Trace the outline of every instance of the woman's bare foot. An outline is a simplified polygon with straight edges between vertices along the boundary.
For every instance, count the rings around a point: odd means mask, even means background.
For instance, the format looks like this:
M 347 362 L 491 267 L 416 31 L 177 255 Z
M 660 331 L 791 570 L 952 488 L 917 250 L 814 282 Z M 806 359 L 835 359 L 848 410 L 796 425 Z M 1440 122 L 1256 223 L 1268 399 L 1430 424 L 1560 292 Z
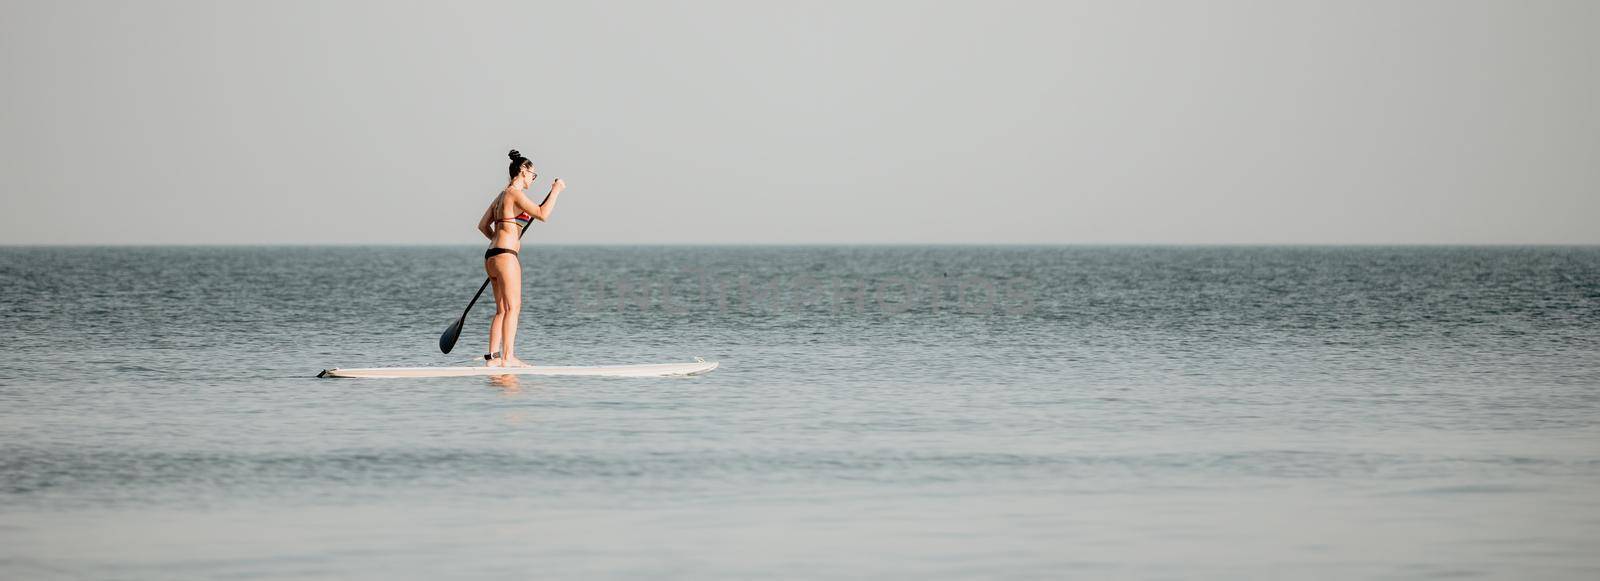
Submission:
M 486 363 L 486 367 L 505 367 L 505 362 L 503 358 L 495 358 L 493 359 L 489 359 Z
M 511 356 L 504 362 L 504 366 L 509 367 L 529 367 L 532 366 L 514 356 Z

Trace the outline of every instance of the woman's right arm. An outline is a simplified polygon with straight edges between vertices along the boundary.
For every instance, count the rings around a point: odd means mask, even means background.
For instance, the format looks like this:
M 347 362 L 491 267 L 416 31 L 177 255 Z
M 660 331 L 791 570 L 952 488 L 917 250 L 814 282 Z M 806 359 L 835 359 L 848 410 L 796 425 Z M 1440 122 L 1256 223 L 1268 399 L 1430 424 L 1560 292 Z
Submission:
M 519 193 L 516 197 L 517 207 L 527 213 L 534 219 L 545 222 L 552 212 L 560 193 L 564 190 L 565 184 L 563 180 L 557 178 L 552 185 L 549 193 L 543 203 L 536 205 L 524 194 Z
M 493 240 L 493 231 L 490 227 L 492 220 L 491 210 L 494 208 L 492 203 L 485 211 L 477 226 L 478 230 L 488 239 Z

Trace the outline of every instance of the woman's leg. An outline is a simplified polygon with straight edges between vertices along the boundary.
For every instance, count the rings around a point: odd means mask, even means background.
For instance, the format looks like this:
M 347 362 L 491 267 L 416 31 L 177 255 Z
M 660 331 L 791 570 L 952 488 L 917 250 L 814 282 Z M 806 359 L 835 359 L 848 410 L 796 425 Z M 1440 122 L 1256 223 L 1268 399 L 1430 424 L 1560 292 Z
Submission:
M 505 267 L 499 273 L 506 302 L 506 312 L 502 321 L 503 331 L 503 354 L 505 365 L 510 366 L 523 366 L 527 365 L 514 355 L 515 341 L 520 312 L 521 278 L 520 264 L 516 256 L 502 255 L 495 258 L 504 258 Z
M 502 288 L 502 278 L 497 275 L 497 267 L 493 258 L 485 263 L 485 269 L 491 281 L 496 310 L 492 320 L 489 335 L 489 346 L 488 353 L 493 354 L 501 350 L 500 346 L 503 338 L 503 324 L 505 308 L 504 300 L 505 292 Z M 504 361 L 498 356 L 487 361 L 487 365 L 492 366 L 503 365 Z
M 503 330 L 502 318 L 499 314 L 497 305 L 497 314 L 492 318 L 489 339 L 489 347 L 487 352 L 492 360 L 495 354 L 501 352 L 500 342 L 501 342 Z

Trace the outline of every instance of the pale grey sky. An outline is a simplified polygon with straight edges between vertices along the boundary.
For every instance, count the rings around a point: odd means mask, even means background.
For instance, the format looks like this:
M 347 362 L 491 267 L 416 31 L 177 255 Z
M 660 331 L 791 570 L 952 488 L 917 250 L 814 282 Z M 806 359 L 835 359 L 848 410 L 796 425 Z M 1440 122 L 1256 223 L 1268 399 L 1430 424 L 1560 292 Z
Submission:
M 0 14 L 5 103 L 0 109 L 1 244 L 120 243 L 482 243 L 474 221 L 504 181 L 507 148 L 521 149 L 541 167 L 538 197 L 554 175 L 570 182 L 553 221 L 528 233 L 529 242 L 1358 243 L 1600 243 L 1600 2 L 1585 1 L 761 2 L 4 2 Z

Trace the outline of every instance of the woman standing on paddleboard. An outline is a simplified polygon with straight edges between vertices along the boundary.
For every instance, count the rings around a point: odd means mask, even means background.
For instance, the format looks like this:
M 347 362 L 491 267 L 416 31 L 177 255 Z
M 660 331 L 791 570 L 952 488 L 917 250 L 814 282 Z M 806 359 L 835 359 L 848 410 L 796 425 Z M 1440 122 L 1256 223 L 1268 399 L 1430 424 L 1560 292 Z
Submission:
M 489 353 L 500 355 L 489 360 L 488 366 L 524 367 L 528 365 L 514 356 L 514 344 L 520 311 L 521 271 L 518 257 L 521 229 L 532 220 L 547 221 L 565 184 L 560 178 L 555 179 L 543 203 L 535 204 L 523 193 L 537 178 L 536 167 L 516 150 L 510 150 L 510 182 L 489 206 L 478 223 L 478 229 L 492 242 L 485 254 L 485 269 L 492 282 L 496 309 L 490 328 Z

